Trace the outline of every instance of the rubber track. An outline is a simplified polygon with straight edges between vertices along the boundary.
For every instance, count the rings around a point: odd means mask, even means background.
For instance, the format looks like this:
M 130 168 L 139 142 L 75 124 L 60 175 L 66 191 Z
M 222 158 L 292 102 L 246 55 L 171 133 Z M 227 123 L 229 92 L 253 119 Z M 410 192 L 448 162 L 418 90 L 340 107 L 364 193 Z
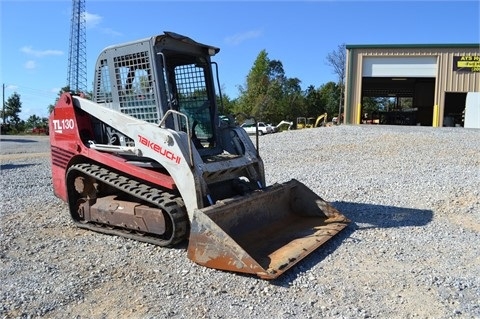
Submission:
M 97 165 L 84 163 L 73 165 L 68 171 L 67 175 L 73 170 L 80 172 L 85 175 L 95 178 L 98 181 L 116 188 L 121 191 L 137 198 L 142 201 L 147 202 L 156 207 L 160 208 L 169 215 L 174 224 L 174 235 L 168 239 L 164 239 L 155 235 L 150 235 L 147 233 L 141 234 L 135 233 L 135 230 L 128 230 L 120 228 L 107 228 L 94 223 L 84 223 L 74 219 L 74 221 L 78 227 L 112 235 L 116 235 L 160 246 L 172 246 L 186 239 L 189 227 L 189 222 L 187 214 L 181 198 L 171 193 L 165 192 L 111 171 Z

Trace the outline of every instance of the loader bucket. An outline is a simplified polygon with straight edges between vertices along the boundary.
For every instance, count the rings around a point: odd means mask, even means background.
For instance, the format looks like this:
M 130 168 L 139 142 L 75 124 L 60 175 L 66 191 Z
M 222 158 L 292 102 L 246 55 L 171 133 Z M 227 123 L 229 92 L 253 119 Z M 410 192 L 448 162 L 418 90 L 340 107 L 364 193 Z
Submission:
M 219 201 L 215 205 L 194 211 L 192 220 L 188 251 L 188 258 L 199 264 L 207 267 L 229 271 L 254 274 L 264 279 L 275 279 L 347 226 L 350 221 L 337 210 L 299 181 L 293 179 L 283 184 L 276 184 L 242 197 Z

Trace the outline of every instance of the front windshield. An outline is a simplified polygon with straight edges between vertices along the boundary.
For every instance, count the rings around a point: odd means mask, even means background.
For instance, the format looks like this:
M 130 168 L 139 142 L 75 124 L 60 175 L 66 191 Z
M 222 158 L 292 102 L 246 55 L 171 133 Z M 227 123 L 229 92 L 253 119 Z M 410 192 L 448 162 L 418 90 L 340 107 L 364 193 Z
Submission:
M 186 115 L 187 118 L 192 140 L 197 149 L 208 148 L 215 148 L 215 128 L 214 124 L 215 110 L 215 96 L 212 84 L 210 78 L 210 65 L 206 60 L 195 56 L 180 54 L 176 52 L 166 52 L 165 56 L 166 64 L 167 65 L 165 75 L 168 80 L 169 102 L 169 107 Z M 174 128 L 187 132 L 187 121 L 182 117 L 177 117 L 178 121 Z
M 210 97 L 209 99 L 205 78 L 204 68 L 191 64 L 176 66 L 174 70 L 177 95 L 178 110 L 187 115 L 192 132 L 192 136 L 198 138 L 201 142 L 202 146 L 207 147 L 213 142 L 213 126 Z

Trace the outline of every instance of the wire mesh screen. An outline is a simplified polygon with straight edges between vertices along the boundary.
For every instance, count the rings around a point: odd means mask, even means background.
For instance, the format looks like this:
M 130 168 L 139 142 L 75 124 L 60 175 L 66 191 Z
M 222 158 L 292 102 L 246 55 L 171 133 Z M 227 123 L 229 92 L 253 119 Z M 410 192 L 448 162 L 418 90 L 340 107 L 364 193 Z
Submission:
M 97 75 L 95 89 L 95 101 L 98 103 L 112 103 L 112 89 L 107 61 L 105 58 L 98 63 Z
M 115 57 L 114 64 L 119 97 L 120 111 L 139 119 L 154 123 L 158 122 L 159 118 L 158 110 L 154 93 L 151 64 L 147 51 Z
M 207 139 L 212 137 L 212 123 L 210 113 L 210 108 L 205 79 L 204 69 L 193 64 L 189 64 L 175 67 L 175 78 L 178 96 L 179 111 L 187 115 L 191 126 L 195 122 L 197 123 L 196 132 L 199 138 Z

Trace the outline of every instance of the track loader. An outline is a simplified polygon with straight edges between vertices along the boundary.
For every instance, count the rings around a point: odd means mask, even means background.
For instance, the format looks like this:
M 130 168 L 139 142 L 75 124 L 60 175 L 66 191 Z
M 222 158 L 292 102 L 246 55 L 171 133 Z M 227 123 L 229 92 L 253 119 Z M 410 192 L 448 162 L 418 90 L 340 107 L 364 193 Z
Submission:
M 211 59 L 220 49 L 172 32 L 166 32 L 158 36 L 105 48 L 99 56 L 95 67 L 93 100 L 69 93 L 62 94 L 49 117 L 53 187 L 55 195 L 67 203 L 74 223 L 80 227 L 106 234 L 117 235 L 161 246 L 169 247 L 188 240 L 187 257 L 197 264 L 217 269 L 255 275 L 264 279 L 275 279 L 344 228 L 350 221 L 298 180 L 265 185 L 264 165 L 257 147 L 249 136 L 228 117 L 220 115 L 215 85 L 219 90 L 217 65 Z

